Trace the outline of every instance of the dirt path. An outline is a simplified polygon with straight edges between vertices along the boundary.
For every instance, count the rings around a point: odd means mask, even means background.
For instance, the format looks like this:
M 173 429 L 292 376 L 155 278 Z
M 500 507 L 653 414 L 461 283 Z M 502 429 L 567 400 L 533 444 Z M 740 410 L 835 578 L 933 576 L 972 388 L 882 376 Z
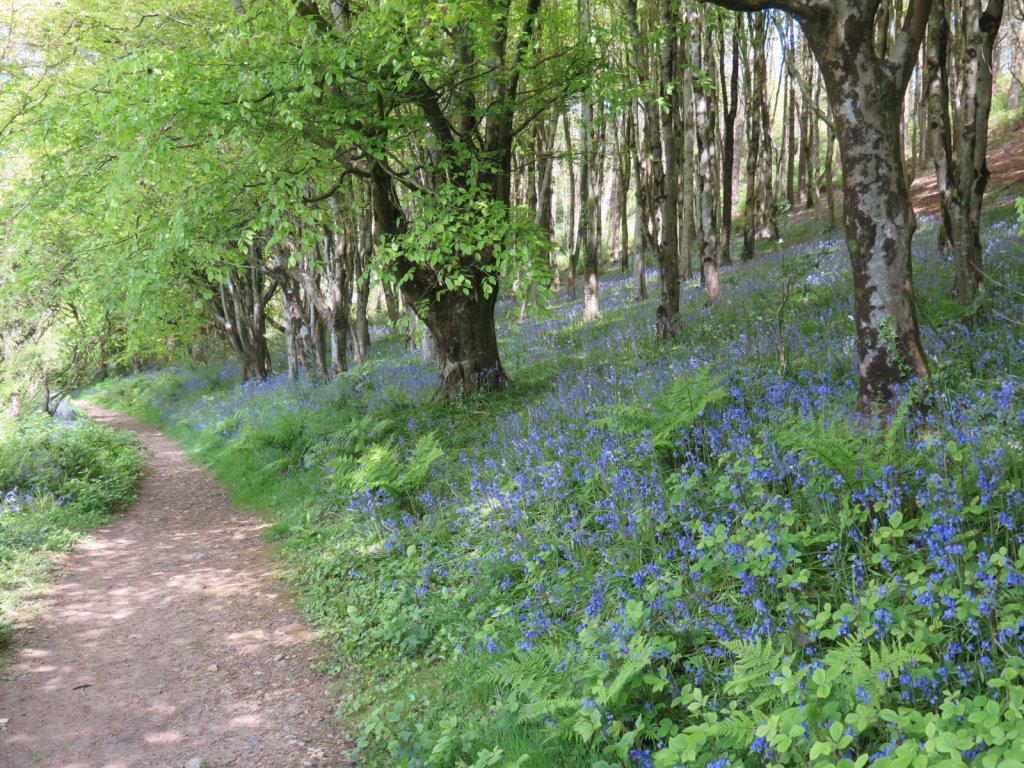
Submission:
M 185 766 L 256 768 L 340 767 L 350 765 L 339 756 L 342 745 L 330 736 L 332 705 L 324 682 L 311 671 L 312 648 L 305 625 L 286 595 L 262 544 L 260 523 L 230 506 L 223 491 L 207 473 L 187 461 L 178 445 L 127 417 L 87 405 L 91 416 L 114 428 L 135 430 L 151 453 L 137 501 L 115 524 L 86 539 L 61 562 L 61 576 L 48 603 L 25 638 L 14 664 L 0 678 L 0 766 L 6 768 L 181 768 Z

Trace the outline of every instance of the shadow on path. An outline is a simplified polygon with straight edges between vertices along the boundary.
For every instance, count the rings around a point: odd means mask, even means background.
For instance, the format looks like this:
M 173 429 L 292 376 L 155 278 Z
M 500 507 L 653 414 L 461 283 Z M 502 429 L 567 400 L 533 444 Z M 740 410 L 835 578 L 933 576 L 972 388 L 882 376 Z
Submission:
M 325 683 L 310 668 L 315 653 L 305 626 L 286 595 L 261 542 L 262 523 L 230 506 L 222 488 L 203 470 L 189 463 L 175 442 L 125 416 L 80 403 L 91 417 L 116 429 L 135 430 L 150 453 L 137 500 L 116 523 L 86 538 L 60 564 L 61 577 L 0 684 L 0 717 L 9 721 L 0 732 L 0 767 L 17 768 L 181 768 L 189 758 L 202 757 L 205 766 L 259 768 L 342 767 L 350 764 L 338 756 L 344 746 L 331 735 L 332 706 Z

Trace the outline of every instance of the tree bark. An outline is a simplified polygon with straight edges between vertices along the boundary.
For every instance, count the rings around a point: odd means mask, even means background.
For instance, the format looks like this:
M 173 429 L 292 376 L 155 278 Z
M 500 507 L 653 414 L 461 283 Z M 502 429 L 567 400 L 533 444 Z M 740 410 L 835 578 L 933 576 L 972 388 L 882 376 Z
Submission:
M 372 221 L 372 208 L 367 206 L 361 214 L 362 223 L 359 234 L 359 246 L 354 261 L 353 280 L 356 299 L 353 333 L 353 356 L 355 364 L 361 364 L 367 360 L 371 343 L 369 330 L 368 309 L 370 290 L 369 268 L 373 254 Z
M 576 276 L 580 245 L 578 233 L 578 221 L 582 214 L 577 205 L 577 188 L 582 186 L 582 182 L 577 186 L 575 170 L 576 159 L 574 155 L 571 127 L 569 116 L 566 112 L 562 117 L 568 175 L 566 232 L 565 243 L 566 252 L 568 257 L 567 272 L 567 295 L 575 300 L 576 292 Z
M 664 339 L 674 334 L 674 323 L 679 311 L 680 296 L 678 252 L 678 170 L 677 129 L 674 117 L 678 110 L 678 88 L 673 87 L 677 69 L 676 55 L 678 42 L 677 23 L 677 8 L 673 0 L 661 0 L 661 17 L 665 34 L 660 57 L 661 74 L 660 83 L 660 94 L 665 106 L 661 110 L 661 159 L 663 163 L 661 171 L 663 192 L 661 205 L 662 235 L 658 256 L 661 275 L 661 295 L 656 314 L 656 324 L 658 335 Z
M 780 6 L 798 17 L 822 73 L 835 122 L 843 166 L 844 222 L 853 275 L 859 385 L 858 407 L 867 411 L 876 404 L 891 405 L 904 384 L 913 377 L 927 378 L 929 374 L 919 335 L 914 298 L 911 262 L 911 240 L 916 226 L 904 170 L 900 116 L 903 96 L 922 41 L 930 9 L 930 0 L 912 0 L 901 30 L 883 58 L 875 49 L 878 3 L 855 4 L 847 0 L 781 0 L 775 3 L 758 0 L 723 0 L 717 3 L 736 10 L 756 10 Z
M 962 0 L 961 10 L 964 21 L 964 37 L 960 80 L 962 88 L 960 130 L 958 138 L 960 197 L 967 210 L 965 247 L 956 251 L 963 254 L 957 261 L 957 297 L 961 304 L 969 304 L 982 289 L 984 278 L 983 251 L 981 240 L 981 210 L 990 175 L 987 164 L 988 126 L 992 103 L 993 77 L 993 53 L 1004 10 L 1004 0 L 990 0 L 984 8 L 981 0 Z
M 733 207 L 733 172 L 735 161 L 735 125 L 738 109 L 739 69 L 739 37 L 742 27 L 742 21 L 738 16 L 732 34 L 729 82 L 726 88 L 725 45 L 725 34 L 724 29 L 720 31 L 720 87 L 723 99 L 724 132 L 722 150 L 722 247 L 722 264 L 731 264 L 731 242 Z
M 761 105 L 763 94 L 765 72 L 758 67 L 759 63 L 763 66 L 763 47 L 766 27 L 766 21 L 763 13 L 753 15 L 750 19 L 751 36 L 748 50 L 753 53 L 759 48 L 762 52 L 759 62 L 755 53 L 753 64 L 750 56 L 745 57 L 747 74 L 744 80 L 747 115 L 747 138 L 746 181 L 742 259 L 748 261 L 754 257 L 757 234 L 757 217 L 759 201 L 759 184 L 758 171 L 762 154 L 761 145 Z
M 594 322 L 600 318 L 599 303 L 598 266 L 600 251 L 599 221 L 600 213 L 600 186 L 598 162 L 599 154 L 596 144 L 593 98 L 589 88 L 582 96 L 581 111 L 581 131 L 580 222 L 577 239 L 577 250 L 582 246 L 584 250 L 584 322 Z M 588 40 L 591 34 L 590 0 L 579 0 L 578 4 L 581 20 L 582 33 Z
M 211 321 L 228 342 L 241 364 L 243 381 L 267 379 L 272 373 L 270 356 L 266 338 L 267 313 L 266 308 L 276 289 L 266 284 L 266 275 L 262 257 L 262 248 L 256 243 L 249 247 L 246 263 L 232 270 L 215 290 L 212 298 L 207 304 Z
M 701 281 L 709 298 L 716 301 L 720 294 L 720 284 L 718 270 L 716 213 L 713 171 L 717 161 L 712 133 L 717 127 L 710 95 L 702 83 L 694 81 L 694 124 L 698 151 L 697 178 L 700 193 L 698 238 L 701 263 Z M 699 36 L 695 35 L 691 39 L 691 64 L 698 66 L 707 64 L 706 58 L 713 55 L 707 37 L 703 46 Z M 691 11 L 689 21 L 691 29 L 701 29 L 703 20 L 699 11 Z

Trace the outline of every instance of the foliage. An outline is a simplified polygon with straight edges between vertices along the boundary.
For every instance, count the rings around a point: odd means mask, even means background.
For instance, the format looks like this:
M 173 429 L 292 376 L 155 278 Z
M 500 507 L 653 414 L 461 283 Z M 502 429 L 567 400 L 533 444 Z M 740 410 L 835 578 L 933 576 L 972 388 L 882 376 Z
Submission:
M 851 421 L 849 318 L 843 295 L 846 267 L 827 242 L 750 264 L 714 310 L 702 302 L 699 285 L 687 289 L 681 339 L 670 349 L 642 342 L 651 307 L 630 302 L 628 282 L 605 280 L 602 322 L 581 327 L 575 302 L 520 326 L 505 352 L 518 386 L 500 396 L 448 405 L 430 401 L 432 371 L 400 350 L 327 386 L 289 385 L 280 380 L 239 388 L 181 370 L 108 384 L 102 391 L 161 418 L 205 456 L 237 493 L 277 515 L 273 531 L 290 561 L 306 607 L 333 645 L 332 667 L 360 680 L 347 713 L 363 723 L 360 761 L 408 765 L 881 765 L 1013 765 L 1024 737 L 1019 657 L 1024 653 L 1021 532 L 1024 524 L 1021 309 L 1015 293 L 1024 282 L 1016 224 L 995 224 L 988 259 L 1001 276 L 986 311 L 967 324 L 957 312 L 932 319 L 930 346 L 942 348 L 933 388 L 918 392 L 885 421 Z M 786 291 L 787 372 L 778 368 L 778 338 L 772 321 Z M 923 269 L 919 288 L 936 307 L 945 291 L 938 270 Z
M 134 439 L 87 420 L 35 416 L 24 418 L 9 426 L 0 439 L 0 593 L 4 596 L 0 606 L 0 620 L 7 613 L 17 614 L 17 610 L 43 577 L 55 554 L 70 547 L 81 533 L 109 520 L 109 515 L 132 500 L 141 467 L 137 444 Z
M 551 277 L 547 262 L 547 252 L 552 247 L 545 234 L 531 221 L 527 212 L 509 209 L 504 204 L 488 200 L 485 190 L 444 185 L 429 196 L 415 195 L 410 206 L 418 213 L 403 234 L 390 240 L 380 256 L 378 267 L 386 276 L 399 272 L 400 259 L 409 264 L 425 264 L 435 272 L 439 288 L 432 298 L 436 299 L 448 292 L 473 293 L 472 274 L 478 270 L 485 275 L 481 286 L 486 298 L 496 289 L 500 279 L 507 280 L 519 297 L 524 299 L 527 288 L 533 288 L 532 301 L 526 306 L 539 309 L 547 304 Z M 396 285 L 400 286 L 411 274 L 399 274 Z M 474 269 L 467 269 L 466 264 L 474 264 Z

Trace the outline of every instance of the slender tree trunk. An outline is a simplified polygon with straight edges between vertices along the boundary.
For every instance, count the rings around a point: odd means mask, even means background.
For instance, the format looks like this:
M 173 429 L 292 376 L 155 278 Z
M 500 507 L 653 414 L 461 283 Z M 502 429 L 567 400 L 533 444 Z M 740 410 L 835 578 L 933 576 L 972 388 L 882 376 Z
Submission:
M 630 250 L 629 235 L 628 206 L 631 170 L 630 156 L 634 149 L 632 138 L 633 123 L 630 109 L 623 120 L 622 127 L 622 139 L 619 153 L 617 157 L 619 186 L 618 209 L 619 237 L 620 251 L 619 255 L 622 273 L 626 273 L 629 267 L 629 254 Z
M 958 169 L 953 157 L 948 65 L 949 61 L 949 25 L 946 13 L 946 0 L 933 0 L 926 45 L 929 145 L 931 149 L 940 201 L 942 226 L 939 247 L 943 251 L 951 247 L 955 252 L 966 244 L 965 228 L 967 216 L 960 197 L 960 187 L 957 176 Z M 966 268 L 967 259 L 959 255 L 956 259 L 955 293 L 959 296 L 966 296 L 969 292 Z
M 720 289 L 718 270 L 716 213 L 713 171 L 717 163 L 712 133 L 717 129 L 711 98 L 704 83 L 694 81 L 694 124 L 698 151 L 697 176 L 700 191 L 699 222 L 698 235 L 702 283 L 709 298 L 715 300 L 719 297 Z M 708 65 L 706 59 L 714 55 L 708 43 L 711 38 L 705 38 L 703 47 L 699 35 L 692 35 L 691 40 L 691 63 Z M 702 29 L 703 12 L 691 11 L 689 21 L 691 29 Z
M 825 176 L 827 201 L 828 205 L 829 227 L 835 229 L 837 222 L 835 186 L 835 160 L 834 156 L 835 138 L 831 126 L 827 126 L 826 131 Z
M 582 241 L 584 249 L 584 322 L 590 323 L 599 319 L 598 266 L 600 246 L 600 204 L 599 153 L 596 145 L 593 97 L 589 88 L 582 98 L 581 109 L 581 160 L 580 191 L 581 207 L 577 249 Z M 578 4 L 583 34 L 589 39 L 591 32 L 590 5 L 588 0 L 579 0 Z
M 758 236 L 768 239 L 775 239 L 778 235 L 778 208 L 776 202 L 776 194 L 775 181 L 778 177 L 774 173 L 774 154 L 775 150 L 772 131 L 772 116 L 769 108 L 766 58 L 767 30 L 766 25 L 763 21 L 761 27 L 755 27 L 755 38 L 753 46 L 755 99 L 760 116 L 761 153 L 759 158 L 757 176 L 758 189 L 756 198 L 758 205 Z
M 786 189 L 786 198 L 790 210 L 796 209 L 797 193 L 795 187 L 795 163 L 798 152 L 798 140 L 796 134 L 796 88 L 792 78 L 788 78 L 789 82 L 787 90 L 785 115 L 786 113 L 786 131 L 787 139 L 785 147 Z
M 1007 96 L 1007 108 L 1012 111 L 1019 109 L 1021 92 L 1024 85 L 1024 23 L 1017 23 L 1016 35 L 1011 34 L 1007 39 L 1010 50 L 1009 58 L 1010 64 L 1009 68 L 1010 80 Z
M 576 275 L 580 244 L 578 234 L 578 216 L 582 214 L 577 209 L 577 189 L 575 169 L 576 159 L 574 154 L 569 114 L 562 115 L 564 140 L 566 145 L 566 152 L 568 176 L 568 215 L 566 221 L 566 240 L 565 245 L 568 258 L 567 293 L 569 297 L 574 299 L 576 295 Z M 590 173 L 588 169 L 580 173 Z M 580 188 L 584 184 L 581 179 Z
M 991 64 L 994 44 L 1003 13 L 1002 0 L 992 0 L 983 12 L 979 0 L 952 0 L 958 4 L 953 14 L 947 11 L 947 0 L 933 0 L 927 43 L 927 73 L 929 108 L 929 142 L 935 167 L 942 214 L 942 245 L 951 248 L 954 258 L 954 294 L 961 305 L 969 305 L 982 288 L 984 275 L 980 231 L 981 207 L 989 176 L 986 159 L 988 123 L 991 107 L 993 78 Z M 961 37 L 955 62 L 950 57 L 950 15 L 959 19 Z M 960 96 L 951 121 L 950 70 L 956 70 Z M 954 122 L 958 127 L 954 149 Z
M 661 111 L 661 159 L 661 173 L 663 194 L 661 203 L 662 233 L 658 256 L 661 275 L 661 296 L 656 315 L 657 332 L 661 338 L 667 338 L 674 334 L 674 323 L 679 311 L 680 296 L 677 229 L 678 199 L 677 137 L 674 116 L 678 109 L 678 89 L 671 87 L 676 78 L 677 24 L 677 7 L 673 0 L 661 0 L 661 19 L 665 36 L 660 54 L 660 87 L 665 106 Z
M 692 255 L 695 229 L 693 223 L 697 218 L 699 200 L 695 194 L 695 176 L 694 93 L 693 70 L 691 66 L 688 42 L 681 38 L 678 42 L 678 54 L 682 61 L 679 74 L 680 83 L 677 87 L 679 94 L 679 112 L 674 124 L 677 133 L 676 146 L 681 145 L 682 154 L 678 166 L 678 185 L 679 199 L 677 215 L 679 262 L 679 274 L 687 280 L 693 278 Z
M 266 379 L 271 373 L 271 362 L 266 337 L 267 314 L 266 307 L 273 295 L 275 288 L 266 285 L 262 248 L 255 244 L 250 247 L 246 263 L 240 268 L 232 270 L 208 303 L 209 315 L 213 323 L 221 332 L 232 348 L 242 367 L 242 381 Z
M 725 46 L 725 33 L 723 28 L 720 32 L 720 91 L 723 97 L 724 130 L 722 152 L 722 180 L 723 184 L 722 199 L 722 264 L 731 264 L 731 244 L 733 197 L 733 172 L 735 161 L 735 125 L 738 107 L 739 71 L 739 37 L 742 27 L 742 19 L 737 17 L 732 36 L 731 47 L 731 66 L 728 89 L 726 85 Z
M 353 280 L 356 299 L 355 316 L 353 331 L 353 357 L 356 364 L 364 363 L 368 358 L 371 341 L 368 314 L 370 291 L 370 266 L 373 254 L 373 230 L 372 209 L 371 205 L 366 205 L 360 215 L 361 223 L 358 239 L 358 247 L 354 259 Z M 368 190 L 363 193 L 369 198 Z
M 762 152 L 761 119 L 764 72 L 756 67 L 756 57 L 753 65 L 750 56 L 744 58 L 747 63 L 745 82 L 747 111 L 747 135 L 746 184 L 744 215 L 743 247 L 742 256 L 743 260 L 750 260 L 754 257 L 758 226 L 759 191 L 760 185 L 758 173 Z M 757 13 L 750 18 L 751 41 L 749 47 L 752 52 L 759 48 L 763 51 L 766 21 L 763 13 Z
M 992 103 L 993 77 L 993 54 L 1004 11 L 1004 0 L 990 0 L 984 7 L 982 0 L 962 0 L 964 47 L 961 80 L 962 84 L 961 131 L 958 139 L 960 196 L 967 209 L 967 241 L 964 250 L 967 263 L 956 268 L 966 273 L 961 291 L 957 293 L 959 302 L 967 305 L 982 290 L 984 278 L 983 251 L 981 240 L 981 210 L 990 175 L 987 164 L 988 126 Z

